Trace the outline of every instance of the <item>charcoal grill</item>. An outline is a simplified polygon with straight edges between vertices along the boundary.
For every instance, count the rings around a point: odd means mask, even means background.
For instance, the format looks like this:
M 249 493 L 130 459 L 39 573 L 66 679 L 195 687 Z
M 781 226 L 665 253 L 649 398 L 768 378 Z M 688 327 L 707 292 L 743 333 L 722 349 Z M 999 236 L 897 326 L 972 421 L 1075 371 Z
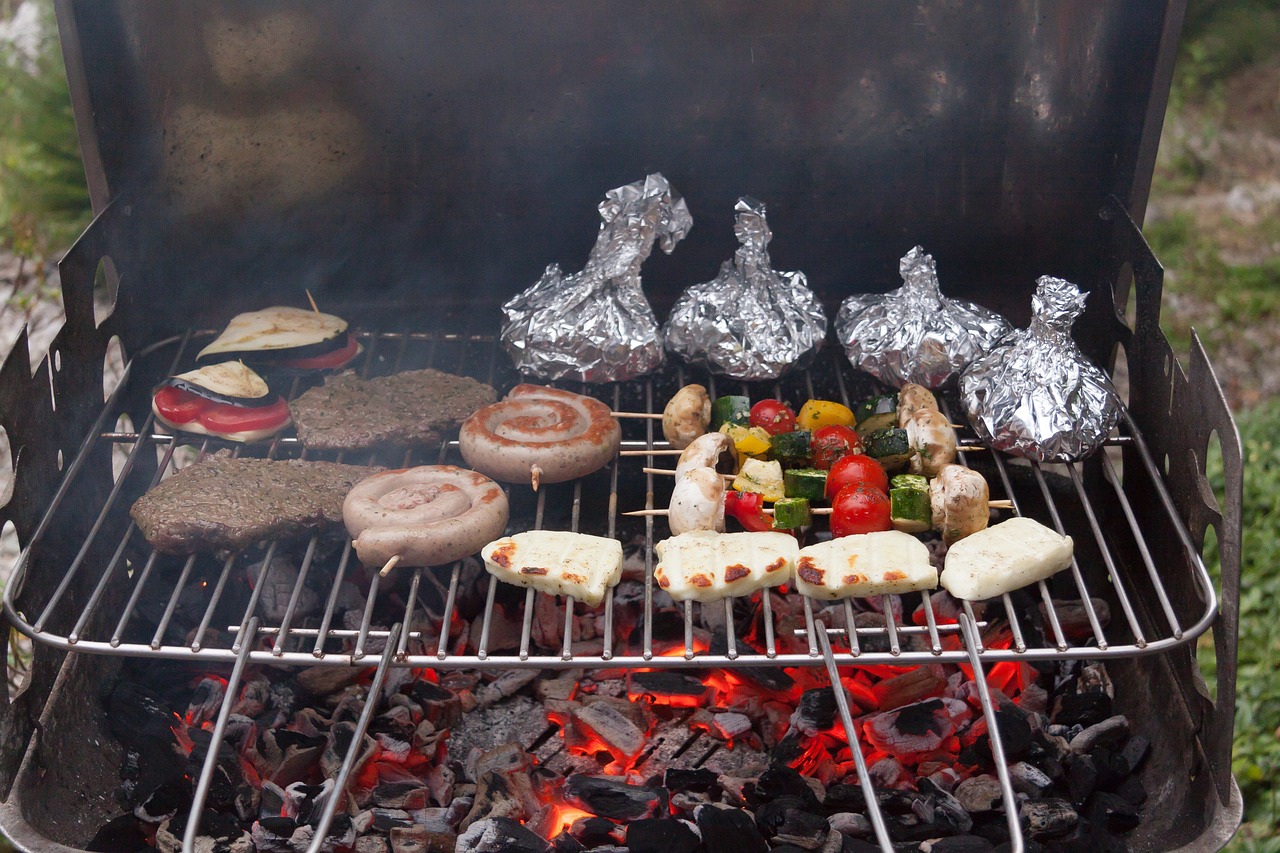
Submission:
M 531 10 L 518 3 L 371 3 L 357 10 L 326 4 L 224 2 L 201 7 L 60 0 L 59 22 L 97 218 L 61 263 L 67 323 L 33 377 L 21 339 L 0 373 L 0 418 L 18 458 L 14 496 L 0 516 L 14 522 L 25 550 L 4 597 L 6 619 L 37 642 L 26 690 L 4 710 L 3 827 L 25 848 L 83 844 L 86 835 L 37 802 L 100 802 L 112 758 L 52 787 L 40 779 L 57 751 L 93 740 L 101 720 L 60 717 L 112 671 L 91 654 L 231 663 L 233 685 L 247 664 L 372 667 L 495 668 L 824 666 L 1103 658 L 1119 671 L 1131 717 L 1149 726 L 1158 749 L 1145 772 L 1168 783 L 1134 835 L 1140 849 L 1217 850 L 1239 822 L 1240 797 L 1230 774 L 1239 560 L 1240 447 L 1224 400 L 1198 342 L 1184 370 L 1158 328 L 1162 270 L 1139 233 L 1183 7 L 1176 2 L 1104 10 L 1085 3 L 798 3 L 779 10 L 738 2 L 609 6 L 567 1 Z M 530 642 L 535 593 L 528 590 L 516 647 L 489 649 L 498 583 L 488 580 L 478 652 L 465 656 L 427 634 L 424 592 L 434 587 L 446 626 L 459 593 L 462 565 L 369 579 L 368 604 L 354 628 L 334 621 L 341 582 L 358 574 L 349 546 L 331 551 L 312 539 L 282 614 L 264 619 L 259 604 L 274 542 L 248 595 L 236 595 L 250 555 L 235 555 L 215 567 L 149 553 L 126 515 L 132 500 L 174 466 L 187 443 L 154 430 L 148 392 L 158 378 L 189 366 L 202 343 L 235 311 L 297 300 L 305 289 L 360 328 L 366 374 L 434 365 L 508 387 L 517 379 L 496 343 L 497 303 L 535 278 L 545 262 L 585 257 L 598 193 L 660 167 L 689 200 L 699 227 L 671 258 L 653 257 L 644 274 L 660 317 L 683 286 L 706 277 L 725 253 L 733 199 L 745 190 L 769 201 L 779 262 L 806 271 L 831 313 L 845 293 L 892 288 L 897 255 L 918 241 L 938 257 L 945 289 L 1026 322 L 1033 278 L 1048 271 L 1077 281 L 1093 294 L 1076 336 L 1096 361 L 1127 371 L 1130 387 L 1123 423 L 1104 454 L 1071 466 L 1037 466 L 972 451 L 965 456 L 1020 511 L 1072 534 L 1081 548 L 1072 570 L 1032 590 L 1045 615 L 1034 625 L 1007 595 L 993 607 L 1014 632 L 1009 649 L 983 646 L 983 618 L 970 607 L 948 626 L 925 603 L 926 624 L 828 630 L 805 601 L 804 651 L 782 651 L 771 612 L 759 649 L 730 634 L 723 654 L 693 647 L 694 604 L 683 608 L 683 650 L 655 655 L 651 548 L 664 523 L 623 519 L 621 511 L 664 505 L 669 487 L 628 458 L 576 483 L 531 490 L 512 486 L 513 528 L 550 527 L 640 538 L 648 583 L 636 639 L 619 648 L 608 629 L 598 648 L 535 654 Z M 857 400 L 873 387 L 830 345 L 813 368 L 779 383 L 743 385 L 745 394 Z M 619 410 L 654 412 L 686 380 L 737 391 L 719 378 L 674 367 L 638 382 L 585 389 Z M 1209 702 L 1194 663 L 1193 644 L 1213 626 L 1218 656 L 1218 703 Z M 102 365 L 113 339 L 129 355 L 124 379 L 102 401 Z M 304 626 L 294 613 L 309 578 L 325 590 L 322 622 Z M 1219 507 L 1204 476 L 1211 439 L 1221 446 L 1228 488 Z M 1211 525 L 1223 556 L 1221 602 L 1199 554 Z M 1059 619 L 1060 599 L 1080 600 L 1087 639 L 1069 642 Z M 437 453 L 372 457 L 382 465 L 461 460 L 454 442 Z M 625 423 L 624 447 L 661 448 L 652 423 Z M 282 458 L 304 454 L 294 438 L 236 451 Z M 406 603 L 394 620 L 373 617 L 393 590 Z M 111 291 L 113 311 L 94 316 L 94 286 Z M 196 613 L 194 632 L 172 636 L 178 612 Z M 1094 601 L 1116 614 L 1105 628 Z

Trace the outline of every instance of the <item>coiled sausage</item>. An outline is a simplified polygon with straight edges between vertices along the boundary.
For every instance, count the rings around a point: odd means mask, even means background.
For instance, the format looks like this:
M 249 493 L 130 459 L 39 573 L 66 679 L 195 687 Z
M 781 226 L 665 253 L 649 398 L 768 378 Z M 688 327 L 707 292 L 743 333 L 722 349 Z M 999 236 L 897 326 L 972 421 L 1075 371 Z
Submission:
M 429 566 L 446 564 L 475 553 L 490 541 L 502 535 L 508 520 L 509 508 L 505 492 L 485 475 L 454 466 L 440 465 L 388 471 L 363 479 L 348 494 L 343 505 L 343 519 L 362 564 L 381 567 L 395 555 L 408 566 Z
M 473 468 L 501 481 L 519 483 L 540 480 L 551 483 L 562 482 L 584 476 L 601 468 L 617 455 L 622 431 L 607 405 L 595 399 L 550 387 L 522 384 L 512 389 L 505 399 L 477 411 L 460 428 L 459 439 L 461 454 Z

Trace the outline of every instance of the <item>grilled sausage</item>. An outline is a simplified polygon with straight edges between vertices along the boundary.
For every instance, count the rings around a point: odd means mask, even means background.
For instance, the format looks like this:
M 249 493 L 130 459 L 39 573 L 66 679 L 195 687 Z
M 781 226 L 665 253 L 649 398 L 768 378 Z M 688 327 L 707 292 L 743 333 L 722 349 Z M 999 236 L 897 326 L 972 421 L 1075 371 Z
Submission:
M 460 450 L 470 466 L 497 480 L 514 483 L 530 482 L 536 473 L 543 482 L 561 482 L 584 476 L 601 468 L 617 455 L 622 431 L 607 405 L 595 399 L 550 387 L 522 384 L 512 389 L 505 399 L 479 410 L 462 424 L 459 435 Z
M 410 566 L 431 566 L 449 563 L 475 553 L 488 542 L 502 535 L 508 521 L 508 500 L 500 487 L 482 474 L 448 465 L 386 471 L 359 482 L 348 494 L 343 505 L 343 519 L 362 564 L 379 567 L 398 554 L 401 563 Z

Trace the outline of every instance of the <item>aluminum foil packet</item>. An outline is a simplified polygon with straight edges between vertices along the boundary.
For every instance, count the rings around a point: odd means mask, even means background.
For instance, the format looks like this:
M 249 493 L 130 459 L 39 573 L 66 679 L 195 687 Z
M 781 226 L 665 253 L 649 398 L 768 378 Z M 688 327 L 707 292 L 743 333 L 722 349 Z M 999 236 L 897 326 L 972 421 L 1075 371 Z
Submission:
M 504 322 L 499 337 L 519 372 L 549 380 L 569 378 L 594 383 L 626 380 L 646 373 L 662 365 L 664 354 L 658 321 L 642 290 L 640 267 L 657 241 L 669 255 L 693 225 L 687 204 L 659 172 L 640 181 L 610 190 L 598 208 L 604 223 L 583 271 L 565 276 L 557 264 L 550 265 L 538 282 L 503 305 Z
M 705 365 L 714 372 L 743 380 L 777 379 L 790 369 L 806 365 L 824 342 L 828 318 L 802 272 L 783 272 L 772 269 L 766 246 L 773 236 L 767 224 L 765 204 L 749 197 L 741 197 L 735 205 L 735 233 L 741 245 L 732 260 L 724 261 L 716 278 L 687 288 L 677 301 L 663 330 L 667 349 L 694 364 Z
M 854 367 L 866 371 L 892 387 L 900 387 L 910 382 L 936 390 L 989 349 L 1012 328 L 1003 317 L 975 304 L 942 296 L 933 258 L 917 245 L 899 261 L 903 286 L 888 293 L 850 296 L 842 303 L 836 321 L 836 331 Z
M 961 401 L 969 420 L 985 443 L 995 449 L 1038 461 L 1075 461 L 1099 448 L 1118 421 L 1120 401 L 1108 376 L 1084 356 L 1070 336 L 1071 327 L 1084 308 L 1086 294 L 1064 279 L 1044 276 L 1037 280 L 1038 287 L 1032 299 L 1033 315 L 1029 328 L 1014 331 L 987 355 L 973 363 L 960 378 Z

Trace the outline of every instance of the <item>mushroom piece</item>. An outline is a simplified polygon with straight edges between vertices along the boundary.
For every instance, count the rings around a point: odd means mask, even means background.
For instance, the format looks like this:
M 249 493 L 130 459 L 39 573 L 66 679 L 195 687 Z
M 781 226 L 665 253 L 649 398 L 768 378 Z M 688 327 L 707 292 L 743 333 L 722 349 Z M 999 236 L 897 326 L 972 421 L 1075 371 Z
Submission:
M 711 401 L 706 388 L 699 384 L 691 384 L 683 387 L 674 395 L 665 407 L 662 418 L 663 437 L 676 449 L 684 449 L 698 437 L 706 433 L 711 419 Z

